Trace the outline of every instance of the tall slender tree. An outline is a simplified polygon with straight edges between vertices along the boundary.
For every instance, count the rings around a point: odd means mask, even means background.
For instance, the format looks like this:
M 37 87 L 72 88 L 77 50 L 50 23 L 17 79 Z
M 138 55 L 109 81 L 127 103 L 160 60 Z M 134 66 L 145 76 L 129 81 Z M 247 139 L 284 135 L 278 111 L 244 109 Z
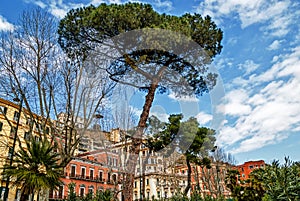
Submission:
M 102 4 L 98 7 L 91 6 L 70 11 L 65 18 L 61 20 L 58 31 L 59 35 L 59 42 L 61 46 L 71 58 L 88 58 L 91 53 L 95 59 L 94 50 L 97 50 L 96 54 L 100 55 L 99 59 L 106 62 L 110 60 L 105 68 L 110 78 L 116 82 L 132 86 L 144 91 L 146 93 L 144 105 L 138 122 L 136 134 L 132 136 L 132 151 L 127 164 L 128 172 L 134 172 L 142 136 L 145 129 L 150 110 L 156 93 L 163 93 L 168 91 L 172 91 L 178 95 L 190 95 L 192 91 L 197 97 L 210 90 L 216 83 L 216 74 L 208 72 L 207 64 L 211 63 L 214 56 L 220 53 L 222 48 L 221 42 L 222 38 L 222 32 L 214 23 L 209 16 L 203 17 L 198 14 L 185 14 L 179 17 L 165 14 L 160 14 L 153 10 L 152 5 L 136 3 L 129 3 L 120 5 L 114 4 L 108 5 Z M 126 175 L 125 179 L 127 184 L 124 188 L 125 200 L 132 200 L 133 195 L 132 191 L 134 179 L 134 175 L 130 173 Z M 148 28 L 160 28 L 154 30 Z M 198 50 L 202 48 L 201 53 Z

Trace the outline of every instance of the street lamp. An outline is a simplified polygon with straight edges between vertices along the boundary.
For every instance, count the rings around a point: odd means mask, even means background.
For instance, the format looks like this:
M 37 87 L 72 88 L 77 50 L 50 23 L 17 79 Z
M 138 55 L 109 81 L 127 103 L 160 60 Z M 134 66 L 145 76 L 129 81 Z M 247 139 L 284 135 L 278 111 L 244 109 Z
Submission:
M 17 120 L 16 129 L 14 131 L 14 135 L 12 148 L 10 149 L 9 150 L 9 154 L 8 154 L 10 158 L 9 165 L 10 168 L 12 166 L 14 154 L 16 142 L 18 129 L 20 121 L 22 108 L 23 102 L 23 98 L 21 94 L 21 99 L 20 99 L 17 97 L 13 99 L 15 102 L 19 102 L 18 118 Z M 4 201 L 6 201 L 8 200 L 9 188 L 10 177 L 8 176 L 7 175 L 6 181 L 4 197 Z

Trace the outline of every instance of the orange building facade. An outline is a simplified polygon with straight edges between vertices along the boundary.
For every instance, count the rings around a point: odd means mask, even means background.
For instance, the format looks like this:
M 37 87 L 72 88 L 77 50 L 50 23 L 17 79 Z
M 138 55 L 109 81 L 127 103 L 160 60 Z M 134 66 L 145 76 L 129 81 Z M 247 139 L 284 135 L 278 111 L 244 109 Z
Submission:
M 61 179 L 63 185 L 56 191 L 51 191 L 49 194 L 49 199 L 67 199 L 69 192 L 69 185 L 72 184 L 74 185 L 74 190 L 77 196 L 84 196 L 89 193 L 94 194 L 98 191 L 102 191 L 109 190 L 113 192 L 119 191 L 120 187 L 120 170 L 118 156 L 114 153 L 106 152 L 102 151 L 98 151 L 88 152 L 77 156 L 73 158 L 69 164 L 65 167 L 64 171 L 64 175 Z M 118 194 L 118 198 L 122 197 Z
M 233 169 L 237 169 L 238 170 L 240 175 L 239 176 L 240 180 L 244 180 L 248 179 L 251 172 L 256 169 L 261 168 L 265 168 L 265 164 L 264 160 L 259 160 L 257 161 L 248 161 L 243 164 L 239 165 L 238 165 Z

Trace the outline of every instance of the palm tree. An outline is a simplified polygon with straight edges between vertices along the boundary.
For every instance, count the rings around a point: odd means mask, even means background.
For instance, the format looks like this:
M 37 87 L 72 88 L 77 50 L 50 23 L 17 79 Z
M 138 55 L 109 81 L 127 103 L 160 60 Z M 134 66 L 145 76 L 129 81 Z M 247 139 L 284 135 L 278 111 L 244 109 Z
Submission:
M 44 137 L 45 138 L 31 138 L 31 140 L 26 142 L 26 147 L 19 146 L 19 150 L 14 154 L 13 162 L 13 166 L 5 165 L 4 167 L 3 174 L 7 177 L 11 177 L 11 181 L 13 185 L 21 188 L 21 201 L 26 200 L 30 194 L 35 195 L 33 194 L 38 193 L 41 191 L 46 191 L 50 189 L 55 189 L 61 185 L 60 177 L 63 169 L 59 164 L 59 154 L 53 151 L 57 148 L 53 143 L 48 141 L 48 139 Z

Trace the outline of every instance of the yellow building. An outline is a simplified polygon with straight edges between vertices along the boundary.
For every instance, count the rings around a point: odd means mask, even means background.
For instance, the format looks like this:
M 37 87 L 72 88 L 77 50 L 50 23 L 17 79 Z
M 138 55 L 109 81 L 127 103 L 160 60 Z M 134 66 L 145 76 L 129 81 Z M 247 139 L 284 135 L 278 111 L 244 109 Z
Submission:
M 19 148 L 19 142 L 24 145 L 25 139 L 29 139 L 32 136 L 38 139 L 38 133 L 44 133 L 48 134 L 50 131 L 50 127 L 45 126 L 43 130 L 41 124 L 37 115 L 30 113 L 24 108 L 21 109 L 21 104 L 18 102 L 14 103 L 0 98 L 0 169 L 1 174 L 3 169 L 2 168 L 5 164 L 9 165 L 12 161 L 10 156 L 13 151 L 17 151 Z M 14 187 L 9 184 L 9 191 L 8 200 L 18 200 L 20 196 L 20 191 Z M 3 199 L 5 191 L 7 180 L 1 175 L 0 199 Z M 34 117 L 35 121 L 32 120 Z
M 25 114 L 21 112 L 21 117 L 19 121 L 19 126 L 17 125 L 20 114 L 20 105 L 0 98 L 0 167 L 2 167 L 6 164 L 10 164 L 10 153 L 13 146 L 15 133 L 18 126 L 18 137 L 23 141 L 26 136 L 26 131 L 28 130 L 25 119 Z M 6 182 L 6 178 L 1 175 L 1 199 L 3 199 L 5 191 Z M 16 193 L 16 189 L 14 189 L 9 186 L 10 190 L 8 200 L 14 200 Z M 1 171 L 2 173 L 2 168 Z

